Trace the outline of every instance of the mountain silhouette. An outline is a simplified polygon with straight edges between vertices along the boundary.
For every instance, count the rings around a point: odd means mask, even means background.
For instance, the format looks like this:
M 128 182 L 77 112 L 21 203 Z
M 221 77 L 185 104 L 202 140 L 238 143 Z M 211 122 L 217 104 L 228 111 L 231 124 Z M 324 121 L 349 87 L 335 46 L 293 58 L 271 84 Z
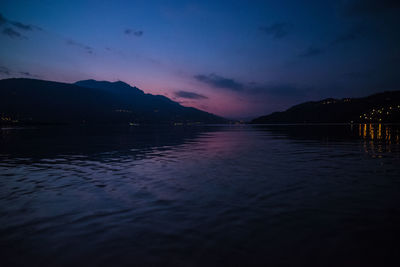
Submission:
M 18 78 L 0 80 L 0 114 L 2 123 L 13 121 L 23 123 L 70 124 L 92 123 L 99 124 L 105 123 L 109 124 L 120 123 L 146 123 L 150 124 L 159 123 L 167 124 L 180 123 L 224 123 L 228 121 L 218 116 L 190 107 L 185 107 L 164 96 L 148 94 L 137 88 L 120 81 L 115 82 L 88 80 L 76 82 L 75 84 L 62 83 L 42 80 Z
M 126 83 L 121 81 L 112 82 L 106 81 L 98 81 L 91 79 L 87 80 L 84 80 L 75 82 L 74 84 L 83 87 L 90 88 L 101 89 L 108 92 L 115 93 L 129 93 L 138 95 L 142 95 L 145 93 L 137 87 L 133 87 Z
M 275 112 L 269 115 L 263 116 L 252 120 L 251 123 L 256 124 L 287 123 L 340 123 L 359 122 L 363 123 L 370 122 L 400 122 L 400 91 L 389 91 L 368 96 L 361 98 L 350 98 L 338 99 L 330 98 L 319 101 L 306 102 L 292 107 L 283 112 Z

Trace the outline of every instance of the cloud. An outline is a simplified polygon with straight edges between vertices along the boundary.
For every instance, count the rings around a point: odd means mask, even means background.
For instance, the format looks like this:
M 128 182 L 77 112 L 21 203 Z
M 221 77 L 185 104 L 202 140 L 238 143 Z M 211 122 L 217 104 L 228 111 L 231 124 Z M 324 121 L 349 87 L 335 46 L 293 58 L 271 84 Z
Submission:
M 299 53 L 299 57 L 307 57 L 305 58 L 317 56 L 323 53 L 323 49 L 322 51 L 321 49 L 312 46 L 308 47 L 305 51 L 300 54 Z
M 268 35 L 270 35 L 276 39 L 279 39 L 284 37 L 289 34 L 291 26 L 291 24 L 285 23 L 276 23 L 269 26 L 267 26 L 259 27 L 259 30 Z
M 195 75 L 194 78 L 198 81 L 205 83 L 215 88 L 219 88 L 226 89 L 233 91 L 240 91 L 244 90 L 244 85 L 241 83 L 237 82 L 233 79 L 227 78 L 222 77 L 215 74 L 211 74 L 207 75 Z
M 28 31 L 32 31 L 36 29 L 37 30 L 42 30 L 41 28 L 33 25 L 24 24 L 24 23 L 17 21 L 13 21 L 6 18 L 1 14 L 0 15 L 0 26 L 3 25 L 8 24 L 13 26 L 19 29 L 20 30 Z
M 4 66 L 0 66 L 0 75 L 10 76 L 19 77 L 22 75 L 23 76 L 34 78 L 37 78 L 41 76 L 37 75 L 36 75 L 26 71 L 15 71 L 8 68 Z
M 3 66 L 0 66 L 0 74 L 9 75 L 11 74 L 11 71 L 7 68 Z
M 17 28 L 18 30 L 27 31 L 44 31 L 43 29 L 37 26 L 23 23 L 22 22 L 10 20 L 6 18 L 1 14 L 0 15 L 0 26 L 5 25 L 6 25 L 4 29 L 1 32 L 2 34 L 7 36 L 11 38 L 20 39 L 29 39 L 25 36 L 23 35 L 18 31 L 14 29 Z M 65 42 L 69 45 L 78 47 L 82 49 L 86 52 L 90 54 L 94 54 L 94 48 L 84 44 L 69 39 L 65 39 Z M 18 73 L 27 76 L 32 76 L 27 72 L 23 73 L 23 72 Z M 35 77 L 37 76 L 33 76 L 31 77 Z
M 21 72 L 17 72 L 20 74 L 27 77 L 37 78 L 41 76 L 37 75 L 36 75 L 29 72 L 23 71 L 19 71 Z
M 340 34 L 330 43 L 333 45 L 339 44 L 341 43 L 350 42 L 358 39 L 362 37 L 366 33 L 366 29 L 362 27 L 356 27 L 358 28 L 354 28 L 346 32 Z
M 82 49 L 86 52 L 90 54 L 93 54 L 94 53 L 94 49 L 91 47 L 87 45 L 71 40 L 66 40 L 66 43 L 69 45 L 78 47 Z
M 3 14 L 0 14 L 0 26 L 7 23 L 7 19 L 6 18 L 1 15 Z
M 25 37 L 18 32 L 13 29 L 9 27 L 8 27 L 4 29 L 3 28 L 2 34 L 3 34 L 11 38 L 27 39 L 25 38 L 27 37 Z
M 178 91 L 174 93 L 176 97 L 190 99 L 196 99 L 200 100 L 204 99 L 208 99 L 209 98 L 203 95 L 192 92 L 186 91 Z
M 9 22 L 13 25 L 18 28 L 23 30 L 27 30 L 31 31 L 33 30 L 33 26 L 31 25 L 24 24 L 19 22 Z
M 226 78 L 219 76 L 215 74 L 210 74 L 208 75 L 196 75 L 194 76 L 196 80 L 206 83 L 217 89 L 221 88 L 226 89 L 233 91 L 239 95 L 249 97 L 255 99 L 263 99 L 266 97 L 278 97 L 293 98 L 298 97 L 302 98 L 315 90 L 310 87 L 303 87 L 288 83 L 275 82 L 257 83 L 254 82 L 246 83 L 239 82 L 232 78 Z
M 384 13 L 388 11 L 394 10 L 400 8 L 400 1 L 396 0 L 349 0 L 342 2 L 342 10 L 344 15 L 350 16 L 375 15 Z
M 140 30 L 127 29 L 123 32 L 127 35 L 133 35 L 137 37 L 141 37 L 142 36 L 144 32 Z

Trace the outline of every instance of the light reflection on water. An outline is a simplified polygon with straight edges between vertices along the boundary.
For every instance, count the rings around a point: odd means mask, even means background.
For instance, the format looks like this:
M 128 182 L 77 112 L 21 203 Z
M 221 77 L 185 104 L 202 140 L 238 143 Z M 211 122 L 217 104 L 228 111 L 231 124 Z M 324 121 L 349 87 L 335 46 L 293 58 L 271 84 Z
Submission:
M 394 125 L 374 124 L 359 124 L 359 136 L 365 138 L 363 139 L 378 140 L 386 140 L 389 144 L 392 142 L 399 144 L 399 129 L 398 127 Z
M 2 258 L 6 264 L 55 265 L 152 265 L 195 266 L 268 264 L 273 265 L 322 266 L 353 265 L 357 266 L 382 265 L 382 260 L 395 260 L 398 247 L 400 214 L 399 203 L 400 168 L 399 127 L 395 125 L 368 124 L 349 125 L 223 126 L 155 128 L 139 127 L 123 128 L 66 128 L 10 129 L 1 131 L 0 170 L 0 240 Z
M 382 157 L 384 152 L 390 152 L 394 144 L 397 148 L 400 142 L 399 135 L 399 127 L 395 125 L 375 124 L 359 124 L 358 128 L 360 128 L 358 132 L 360 137 L 364 138 L 364 151 L 372 155 L 372 157 Z

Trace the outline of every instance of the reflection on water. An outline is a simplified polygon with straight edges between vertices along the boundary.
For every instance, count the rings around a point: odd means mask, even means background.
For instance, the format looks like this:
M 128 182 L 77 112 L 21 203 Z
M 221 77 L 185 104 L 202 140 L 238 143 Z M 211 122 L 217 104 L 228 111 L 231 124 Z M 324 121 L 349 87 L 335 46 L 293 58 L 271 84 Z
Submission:
M 348 125 L 299 125 L 243 126 L 88 128 L 51 127 L 47 128 L 1 129 L 0 134 L 0 255 L 5 265 L 69 266 L 76 265 L 111 266 L 115 265 L 138 266 L 245 266 L 249 265 L 324 266 L 382 266 L 397 261 L 400 215 L 399 203 L 400 168 L 399 129 L 397 125 L 373 124 Z
M 399 127 L 395 125 L 375 124 L 359 124 L 358 129 L 359 127 L 359 136 L 364 139 L 364 152 L 369 153 L 374 157 L 382 157 L 384 152 L 391 152 L 392 147 L 392 143 L 398 146 L 399 144 Z
M 389 144 L 392 142 L 396 142 L 394 143 L 399 144 L 399 128 L 393 125 L 371 124 L 359 124 L 359 136 L 365 138 L 363 139 L 376 140 L 386 140 Z

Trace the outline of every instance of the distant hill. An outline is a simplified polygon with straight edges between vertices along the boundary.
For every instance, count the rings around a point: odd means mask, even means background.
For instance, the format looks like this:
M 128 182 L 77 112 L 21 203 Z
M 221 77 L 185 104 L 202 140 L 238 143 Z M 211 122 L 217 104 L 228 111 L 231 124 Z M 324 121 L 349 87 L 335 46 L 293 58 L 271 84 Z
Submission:
M 138 88 L 137 87 L 133 87 L 121 81 L 114 82 L 104 81 L 98 81 L 91 79 L 89 80 L 84 80 L 76 82 L 74 84 L 82 87 L 99 89 L 103 90 L 107 92 L 122 94 L 128 94 L 128 93 L 133 95 L 140 96 L 144 95 L 144 92 Z
M 362 122 L 400 122 L 400 91 L 392 91 L 375 94 L 367 97 L 359 98 L 353 98 L 335 99 L 331 98 L 314 102 L 307 102 L 294 106 L 283 112 L 275 112 L 271 114 L 254 119 L 250 123 L 257 124 L 286 123 L 335 123 Z
M 146 94 L 141 90 L 122 82 L 113 82 L 89 80 L 81 81 L 72 84 L 30 79 L 13 79 L 0 80 L 0 123 L 43 123 L 48 124 L 115 123 L 163 123 L 170 124 L 176 123 L 180 124 L 193 123 L 221 123 L 228 122 L 224 118 L 193 108 L 183 106 L 163 96 Z

